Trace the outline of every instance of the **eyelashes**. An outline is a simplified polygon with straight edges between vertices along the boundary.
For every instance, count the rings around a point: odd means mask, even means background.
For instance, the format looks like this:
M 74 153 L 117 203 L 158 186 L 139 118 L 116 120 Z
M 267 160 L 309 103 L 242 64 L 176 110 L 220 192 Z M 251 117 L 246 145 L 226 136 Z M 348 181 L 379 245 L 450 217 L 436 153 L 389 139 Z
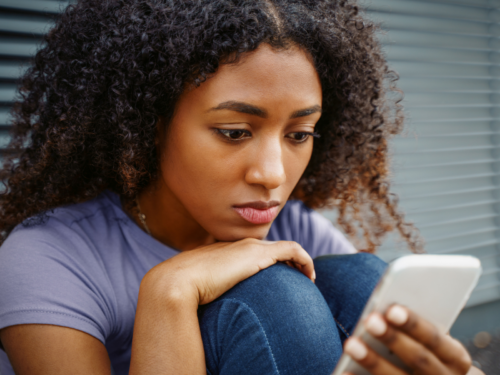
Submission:
M 237 143 L 249 138 L 251 138 L 251 134 L 248 130 L 240 129 L 214 129 L 214 132 L 227 141 Z M 298 144 L 303 143 L 309 139 L 309 137 L 320 138 L 320 134 L 313 132 L 293 132 L 287 134 L 285 138 L 291 139 L 293 142 Z
M 295 132 L 287 134 L 287 138 L 293 139 L 295 141 L 299 143 L 305 142 L 309 137 L 318 138 L 320 138 L 320 135 L 318 133 L 314 132 Z
M 239 129 L 215 129 L 216 132 L 220 135 L 232 141 L 240 141 L 251 137 L 251 133 L 247 130 Z

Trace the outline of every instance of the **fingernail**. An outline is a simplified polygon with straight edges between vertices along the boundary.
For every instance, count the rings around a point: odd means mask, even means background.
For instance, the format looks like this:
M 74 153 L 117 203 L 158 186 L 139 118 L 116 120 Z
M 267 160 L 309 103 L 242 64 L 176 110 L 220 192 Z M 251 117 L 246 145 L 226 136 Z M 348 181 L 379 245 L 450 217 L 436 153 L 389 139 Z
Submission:
M 408 314 L 406 310 L 400 306 L 396 305 L 390 308 L 387 314 L 387 319 L 393 323 L 397 325 L 402 325 L 407 322 L 408 318 Z
M 367 355 L 368 353 L 367 349 L 364 344 L 361 343 L 358 339 L 352 338 L 347 341 L 347 342 L 345 346 L 345 352 L 354 359 L 356 360 L 360 360 L 364 359 Z
M 316 280 L 316 273 L 314 269 L 313 272 L 313 276 L 312 274 L 313 281 Z
M 368 319 L 365 324 L 366 329 L 372 334 L 376 336 L 380 336 L 384 334 L 387 330 L 387 325 L 383 319 L 377 314 L 372 314 Z

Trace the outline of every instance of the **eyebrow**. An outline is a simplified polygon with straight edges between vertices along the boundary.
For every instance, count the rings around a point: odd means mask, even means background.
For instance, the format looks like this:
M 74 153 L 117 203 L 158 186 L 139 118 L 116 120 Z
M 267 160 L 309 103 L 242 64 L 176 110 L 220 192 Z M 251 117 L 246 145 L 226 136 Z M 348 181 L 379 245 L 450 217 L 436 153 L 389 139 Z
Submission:
M 230 110 L 238 112 L 252 115 L 264 118 L 268 118 L 268 112 L 264 109 L 244 102 L 232 101 L 228 101 L 221 103 L 217 106 L 210 109 L 209 111 L 224 110 Z M 293 112 L 289 119 L 291 119 L 308 116 L 314 113 L 322 112 L 320 105 L 314 105 L 314 106 Z
M 293 112 L 289 119 L 291 119 L 308 116 L 314 113 L 320 112 L 321 114 L 322 110 L 321 107 L 318 105 L 314 105 L 314 106 L 304 109 L 303 109 Z

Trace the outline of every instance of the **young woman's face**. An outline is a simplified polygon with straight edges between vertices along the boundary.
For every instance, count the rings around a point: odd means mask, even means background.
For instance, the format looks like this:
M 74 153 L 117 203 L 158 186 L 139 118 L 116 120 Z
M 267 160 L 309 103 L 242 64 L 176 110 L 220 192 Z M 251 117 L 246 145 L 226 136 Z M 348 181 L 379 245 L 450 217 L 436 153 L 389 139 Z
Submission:
M 179 100 L 167 133 L 162 139 L 161 152 L 161 172 L 163 185 L 185 212 L 210 234 L 220 241 L 233 241 L 245 238 L 262 238 L 266 236 L 272 222 L 287 200 L 303 173 L 310 159 L 313 147 L 312 133 L 321 114 L 322 92 L 319 77 L 308 55 L 298 47 L 278 52 L 265 43 L 255 51 L 246 55 L 238 64 L 222 65 L 216 74 L 198 87 L 186 91 Z

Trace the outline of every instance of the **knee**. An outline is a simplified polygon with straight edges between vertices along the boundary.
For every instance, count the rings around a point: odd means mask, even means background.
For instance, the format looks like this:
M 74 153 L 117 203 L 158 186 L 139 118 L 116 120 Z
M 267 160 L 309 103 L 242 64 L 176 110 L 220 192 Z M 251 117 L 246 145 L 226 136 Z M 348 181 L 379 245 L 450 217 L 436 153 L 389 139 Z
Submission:
M 319 288 L 325 288 L 335 287 L 341 285 L 343 290 L 347 290 L 351 293 L 363 293 L 367 292 L 369 296 L 385 271 L 387 264 L 377 256 L 367 253 L 356 253 L 358 254 L 324 256 L 316 258 L 314 262 L 317 278 L 317 283 Z
M 331 371 L 342 350 L 341 342 L 331 313 L 322 295 L 312 282 L 300 272 L 284 264 L 276 264 L 241 282 L 212 303 L 200 308 L 200 325 L 206 348 L 211 357 L 223 358 L 223 353 L 210 348 L 226 348 L 244 347 L 258 348 L 261 358 L 269 356 L 279 369 L 290 366 L 300 366 L 300 362 L 308 358 L 314 358 L 316 363 Z
M 384 272 L 387 266 L 387 264 L 375 255 L 366 253 L 358 253 L 347 255 L 338 255 L 319 257 L 314 260 L 315 268 L 317 276 L 316 285 L 323 295 L 335 319 L 341 321 L 347 332 L 351 333 L 364 307 L 370 296 Z
M 304 336 L 309 336 L 320 327 L 334 327 L 334 321 L 325 300 L 313 282 L 297 270 L 283 264 L 279 263 L 273 266 L 263 270 L 240 283 L 213 302 L 214 308 L 220 312 L 226 309 L 233 311 L 237 307 L 241 316 L 247 314 L 250 319 L 256 319 L 264 331 L 287 335 L 292 332 L 296 340 L 304 339 L 306 343 L 308 339 Z M 288 330 L 288 333 L 281 332 L 282 329 Z
M 219 298 L 219 300 L 236 300 L 245 303 L 254 307 L 259 306 L 268 310 L 288 308 L 297 311 L 303 308 L 307 308 L 309 304 L 321 304 L 323 299 L 313 282 L 297 270 L 281 263 L 279 263 L 261 271 L 238 284 Z

